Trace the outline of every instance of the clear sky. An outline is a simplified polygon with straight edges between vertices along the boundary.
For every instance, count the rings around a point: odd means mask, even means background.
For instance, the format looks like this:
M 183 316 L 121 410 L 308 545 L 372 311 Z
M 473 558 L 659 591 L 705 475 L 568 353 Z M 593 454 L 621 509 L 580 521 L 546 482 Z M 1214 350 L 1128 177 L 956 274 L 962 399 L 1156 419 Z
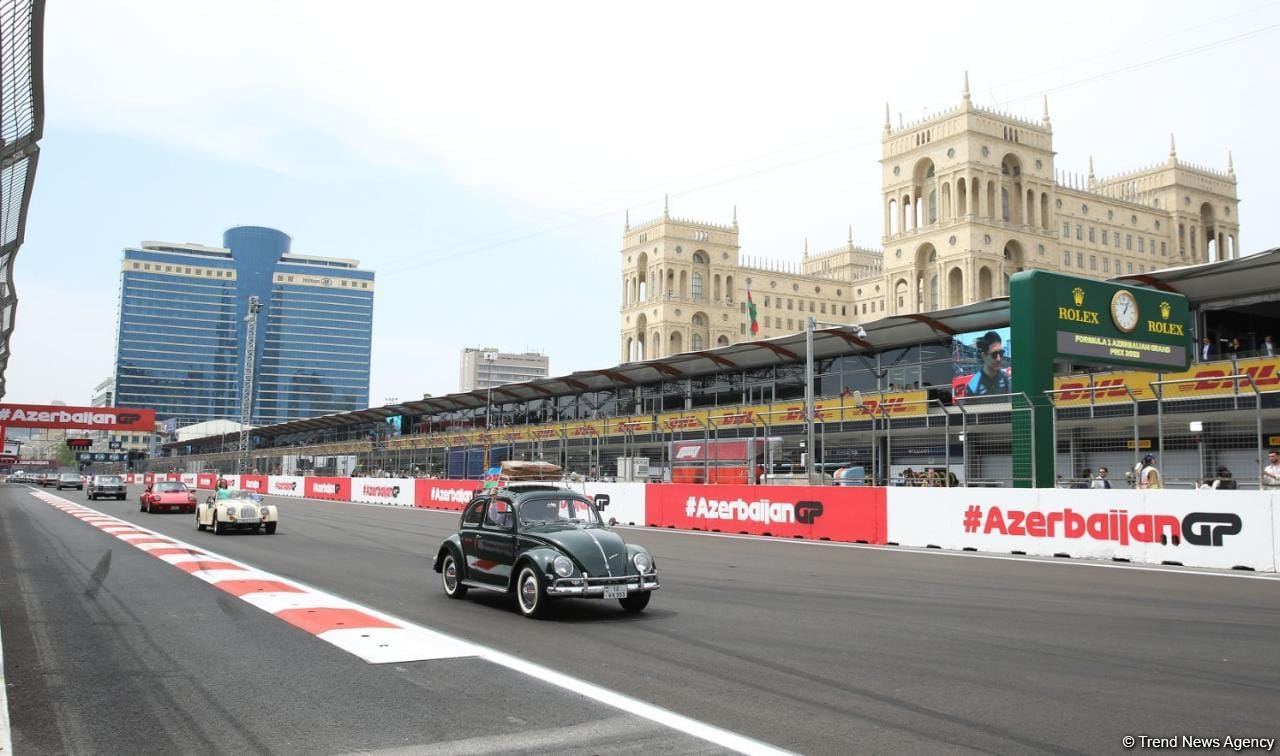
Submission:
M 880 247 L 879 146 L 885 103 L 908 121 L 956 105 L 967 68 L 975 103 L 1037 119 L 1048 93 L 1059 168 L 1084 173 L 1091 153 L 1100 177 L 1166 160 L 1173 131 L 1180 159 L 1224 170 L 1231 149 L 1239 182 L 1242 249 L 1247 253 L 1280 245 L 1280 162 L 1277 151 L 1280 2 L 882 3 L 882 9 L 834 3 L 458 3 L 60 0 L 49 4 L 45 34 L 46 129 L 26 240 L 14 266 L 19 305 L 8 373 L 8 401 L 87 403 L 93 386 L 112 372 L 121 249 L 149 239 L 219 245 L 223 229 L 238 224 L 267 225 L 291 234 L 297 253 L 356 258 L 377 273 L 371 402 L 457 391 L 459 350 L 470 345 L 545 351 L 554 374 L 615 365 L 619 354 L 620 259 L 624 210 L 635 223 L 659 215 L 667 191 L 673 215 L 726 223 L 737 205 L 743 255 L 797 262 L 806 237 L 813 252 L 842 245 L 851 224 L 856 243 Z

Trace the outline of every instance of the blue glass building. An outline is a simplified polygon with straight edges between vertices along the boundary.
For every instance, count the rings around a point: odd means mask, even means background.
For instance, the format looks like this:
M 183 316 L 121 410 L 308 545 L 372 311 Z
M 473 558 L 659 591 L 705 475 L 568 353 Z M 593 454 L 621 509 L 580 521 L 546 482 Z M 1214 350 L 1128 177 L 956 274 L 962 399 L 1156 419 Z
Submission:
M 290 237 L 276 229 L 248 226 L 226 230 L 221 247 L 150 242 L 124 250 L 116 357 L 116 405 L 155 408 L 159 420 L 176 418 L 180 426 L 212 419 L 239 419 L 248 301 L 252 295 L 260 299 L 254 382 L 253 425 L 268 424 L 367 407 L 375 273 L 359 269 L 358 261 L 292 254 Z

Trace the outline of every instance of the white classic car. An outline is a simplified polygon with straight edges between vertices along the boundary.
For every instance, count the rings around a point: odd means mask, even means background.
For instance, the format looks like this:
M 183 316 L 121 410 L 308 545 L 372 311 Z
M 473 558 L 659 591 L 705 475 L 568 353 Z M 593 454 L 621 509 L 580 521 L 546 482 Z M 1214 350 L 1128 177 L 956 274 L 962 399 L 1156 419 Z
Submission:
M 246 530 L 253 531 L 264 530 L 268 535 L 276 533 L 279 517 L 277 507 L 272 504 L 265 503 L 260 495 L 249 491 L 239 490 L 225 491 L 225 498 L 219 498 L 215 495 L 210 496 L 196 507 L 196 524 L 198 530 L 212 529 L 215 534 L 220 535 L 230 530 Z

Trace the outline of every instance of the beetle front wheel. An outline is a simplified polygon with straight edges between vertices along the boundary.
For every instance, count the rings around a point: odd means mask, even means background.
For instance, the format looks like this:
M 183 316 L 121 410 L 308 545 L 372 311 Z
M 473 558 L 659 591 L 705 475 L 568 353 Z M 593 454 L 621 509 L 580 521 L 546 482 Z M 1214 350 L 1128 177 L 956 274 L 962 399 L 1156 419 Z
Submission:
M 545 614 L 545 609 L 548 599 L 542 579 L 538 572 L 531 566 L 525 566 L 520 572 L 517 581 L 516 588 L 518 604 L 523 615 L 530 618 L 539 618 Z
M 625 598 L 619 600 L 622 607 L 627 613 L 637 613 L 643 611 L 647 606 L 651 597 L 651 591 L 633 592 Z

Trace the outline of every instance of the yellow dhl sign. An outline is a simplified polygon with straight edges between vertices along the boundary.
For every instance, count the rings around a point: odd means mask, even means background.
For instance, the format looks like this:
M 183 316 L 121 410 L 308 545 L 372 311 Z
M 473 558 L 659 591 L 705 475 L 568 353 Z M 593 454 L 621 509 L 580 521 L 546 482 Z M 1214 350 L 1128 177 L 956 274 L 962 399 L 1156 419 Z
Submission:
M 1249 376 L 1249 381 L 1227 378 L 1234 372 L 1230 361 L 1197 365 L 1187 371 L 1172 373 L 1157 373 L 1145 371 L 1124 371 L 1055 377 L 1055 405 L 1060 406 L 1078 406 L 1127 402 L 1131 393 L 1137 401 L 1156 399 L 1156 390 L 1150 385 L 1154 381 L 1188 381 L 1163 387 L 1164 398 L 1187 398 L 1217 396 L 1236 392 L 1251 393 L 1250 382 L 1262 393 L 1280 390 L 1280 358 L 1270 357 L 1241 360 L 1236 363 L 1237 373 Z
M 736 427 L 761 427 L 802 423 L 804 416 L 804 402 L 720 408 L 667 413 L 654 416 L 637 416 L 496 429 L 485 431 L 447 432 L 431 438 L 426 442 L 435 446 L 475 446 L 612 437 L 655 433 L 700 431 Z M 862 421 L 873 419 L 922 416 L 927 412 L 927 395 L 925 390 L 864 395 L 859 403 L 851 397 L 815 402 L 815 419 L 825 423 Z

